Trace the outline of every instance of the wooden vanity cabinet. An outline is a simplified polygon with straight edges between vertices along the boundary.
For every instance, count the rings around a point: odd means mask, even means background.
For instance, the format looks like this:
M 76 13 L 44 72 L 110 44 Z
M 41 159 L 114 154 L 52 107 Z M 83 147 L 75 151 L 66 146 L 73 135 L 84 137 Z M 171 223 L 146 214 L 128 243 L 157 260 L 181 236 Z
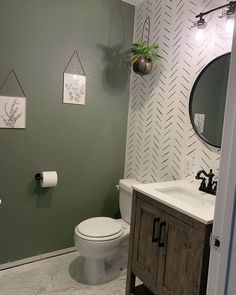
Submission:
M 135 226 L 133 234 L 134 235 L 133 252 L 132 266 L 135 271 L 135 274 L 140 278 L 142 277 L 143 281 L 145 281 L 145 285 L 151 290 L 155 290 L 156 284 L 157 275 L 159 259 L 159 254 L 156 248 L 156 242 L 158 234 L 158 230 L 162 212 L 157 208 L 146 202 L 138 198 L 136 206 L 136 210 Z
M 206 289 L 210 249 L 209 242 L 212 229 L 212 225 L 207 225 L 200 222 L 134 190 L 132 210 L 132 214 L 130 240 L 126 295 L 136 294 L 140 294 L 139 288 L 135 289 L 135 278 L 138 277 L 144 284 L 144 288 L 142 294 L 169 295 L 206 295 Z

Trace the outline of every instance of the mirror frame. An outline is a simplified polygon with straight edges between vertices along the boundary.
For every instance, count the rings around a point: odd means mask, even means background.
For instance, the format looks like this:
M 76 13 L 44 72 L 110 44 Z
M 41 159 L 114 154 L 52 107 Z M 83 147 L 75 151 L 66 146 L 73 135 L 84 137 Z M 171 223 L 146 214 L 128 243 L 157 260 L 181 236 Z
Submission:
M 189 102 L 189 115 L 192 127 L 196 133 L 200 138 L 202 140 L 209 145 L 214 147 L 217 148 L 221 149 L 221 146 L 218 146 L 212 143 L 205 138 L 197 129 L 195 125 L 193 116 L 192 115 L 192 103 L 194 95 L 195 90 L 199 81 L 207 69 L 215 62 L 219 59 L 223 57 L 228 55 L 231 56 L 231 52 L 224 53 L 226 54 L 221 55 L 214 59 L 205 66 L 198 76 L 195 82 L 191 91 Z

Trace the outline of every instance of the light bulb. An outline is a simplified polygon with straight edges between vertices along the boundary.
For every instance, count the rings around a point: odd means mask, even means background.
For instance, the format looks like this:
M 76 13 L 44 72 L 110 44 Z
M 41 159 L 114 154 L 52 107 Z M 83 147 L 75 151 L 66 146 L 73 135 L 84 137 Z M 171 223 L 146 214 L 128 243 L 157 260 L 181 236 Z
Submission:
M 197 29 L 196 33 L 195 38 L 197 41 L 201 41 L 202 40 L 204 35 L 203 30 L 204 29 Z
M 235 20 L 234 18 L 227 18 L 225 26 L 226 30 L 226 32 L 231 33 L 233 33 L 234 30 Z

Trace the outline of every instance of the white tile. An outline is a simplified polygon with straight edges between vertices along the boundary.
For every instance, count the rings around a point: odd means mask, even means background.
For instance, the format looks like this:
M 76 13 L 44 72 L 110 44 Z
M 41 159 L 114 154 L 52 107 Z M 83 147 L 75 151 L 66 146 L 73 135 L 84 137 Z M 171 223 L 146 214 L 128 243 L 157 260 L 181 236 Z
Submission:
M 117 279 L 106 284 L 95 286 L 90 286 L 82 284 L 76 281 L 76 272 L 74 267 L 78 259 L 78 255 L 77 251 L 72 253 L 56 257 L 7 270 L 0 271 L 0 295 L 43 295 L 47 294 L 54 295 L 77 295 L 81 294 L 86 295 L 120 295 L 125 293 L 125 286 L 126 276 L 125 272 Z

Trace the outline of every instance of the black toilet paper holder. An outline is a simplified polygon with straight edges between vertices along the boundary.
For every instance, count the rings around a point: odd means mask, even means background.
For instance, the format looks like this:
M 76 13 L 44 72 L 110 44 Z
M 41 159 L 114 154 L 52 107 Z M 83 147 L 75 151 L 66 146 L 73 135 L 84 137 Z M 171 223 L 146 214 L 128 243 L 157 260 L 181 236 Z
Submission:
M 41 179 L 42 181 L 42 175 L 39 173 L 38 172 L 35 176 L 35 179 L 40 181 Z

